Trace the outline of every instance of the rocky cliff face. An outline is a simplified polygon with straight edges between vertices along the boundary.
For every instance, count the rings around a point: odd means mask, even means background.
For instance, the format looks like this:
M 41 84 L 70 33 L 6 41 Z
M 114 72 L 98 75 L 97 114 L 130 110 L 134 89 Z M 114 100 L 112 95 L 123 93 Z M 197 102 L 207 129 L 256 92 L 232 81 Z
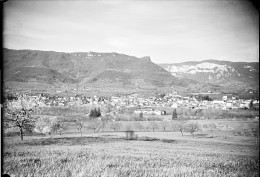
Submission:
M 246 62 L 230 62 L 226 61 L 208 60 L 198 62 L 189 62 L 170 64 L 161 64 L 159 65 L 168 71 L 174 76 L 181 78 L 186 78 L 195 80 L 201 83 L 212 83 L 222 85 L 227 85 L 228 83 L 232 84 L 237 83 L 243 83 L 244 86 L 259 88 L 258 83 L 259 85 L 259 63 L 255 62 L 250 63 Z

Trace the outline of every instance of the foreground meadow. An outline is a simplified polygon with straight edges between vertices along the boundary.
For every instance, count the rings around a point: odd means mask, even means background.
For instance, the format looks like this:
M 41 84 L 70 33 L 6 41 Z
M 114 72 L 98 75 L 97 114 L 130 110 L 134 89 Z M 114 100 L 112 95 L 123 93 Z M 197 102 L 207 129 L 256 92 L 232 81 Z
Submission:
M 99 133 L 87 133 L 80 137 L 79 134 L 69 134 L 57 135 L 50 137 L 36 136 L 26 137 L 25 141 L 20 141 L 18 137 L 4 137 L 3 172 L 13 176 L 44 176 L 55 177 L 74 176 L 78 177 L 99 176 L 130 176 L 134 177 L 139 176 L 206 176 L 204 177 L 215 176 L 259 176 L 259 149 L 255 142 L 256 139 L 252 137 L 235 137 L 227 135 L 223 138 L 219 136 L 212 138 L 208 138 L 197 136 L 194 138 L 188 135 L 182 137 L 176 132 L 137 132 L 138 138 L 134 140 L 126 140 L 123 132 L 101 132 Z

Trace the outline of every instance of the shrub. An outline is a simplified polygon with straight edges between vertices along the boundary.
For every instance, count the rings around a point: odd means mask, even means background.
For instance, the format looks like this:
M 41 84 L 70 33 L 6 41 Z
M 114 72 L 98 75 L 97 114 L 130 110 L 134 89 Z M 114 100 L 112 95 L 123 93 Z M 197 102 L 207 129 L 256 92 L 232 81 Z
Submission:
M 173 111 L 172 118 L 172 120 L 177 119 L 177 113 L 175 108 Z
M 51 128 L 55 133 L 59 133 L 61 135 L 63 130 L 65 130 L 67 128 L 66 123 L 59 121 L 58 121 L 54 123 Z
M 192 135 L 194 139 L 194 133 L 199 130 L 199 124 L 197 123 L 189 123 L 188 125 L 187 123 L 184 129 L 186 131 L 192 134 Z
M 126 132 L 125 130 L 126 138 L 127 139 L 131 140 L 136 139 L 135 132 L 132 130 L 127 130 Z
M 95 117 L 100 117 L 101 115 L 100 108 L 97 109 L 95 108 L 91 110 L 90 113 L 89 117 L 92 119 L 97 118 Z

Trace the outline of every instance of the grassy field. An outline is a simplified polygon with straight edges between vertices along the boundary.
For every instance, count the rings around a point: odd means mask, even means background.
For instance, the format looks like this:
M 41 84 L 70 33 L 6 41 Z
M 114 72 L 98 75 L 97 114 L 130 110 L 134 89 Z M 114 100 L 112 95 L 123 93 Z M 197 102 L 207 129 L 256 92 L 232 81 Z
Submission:
M 43 136 L 26 136 L 24 141 L 20 141 L 19 136 L 4 137 L 3 166 L 3 172 L 7 173 L 11 176 L 46 176 L 55 177 L 74 176 L 78 177 L 99 176 L 130 176 L 134 177 L 139 176 L 206 176 L 259 176 L 259 141 L 254 137 L 238 136 L 234 136 L 231 132 L 219 131 L 214 132 L 213 138 L 209 135 L 210 133 L 206 131 L 195 133 L 195 138 L 185 132 L 183 137 L 179 132 L 135 132 L 137 139 L 133 140 L 126 140 L 124 132 L 104 132 L 92 133 L 85 131 L 82 137 L 74 131 L 69 129 L 63 135 Z M 239 125 L 239 122 L 234 122 L 235 125 Z

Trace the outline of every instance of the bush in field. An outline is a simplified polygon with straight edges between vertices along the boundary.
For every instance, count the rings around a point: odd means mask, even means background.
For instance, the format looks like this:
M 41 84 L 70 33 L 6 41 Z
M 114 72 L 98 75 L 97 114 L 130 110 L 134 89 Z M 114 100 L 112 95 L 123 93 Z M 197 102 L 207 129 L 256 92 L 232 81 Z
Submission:
M 194 133 L 199 130 L 199 124 L 197 123 L 192 123 L 194 122 L 190 123 L 189 123 L 185 125 L 185 129 L 183 129 L 187 132 L 191 133 L 191 134 L 193 137 L 194 139 Z
M 149 126 L 153 131 L 154 133 L 154 130 L 159 128 L 158 124 L 155 122 L 151 122 L 150 121 Z
M 20 136 L 21 140 L 23 140 L 24 132 L 25 130 L 30 132 L 33 130 L 35 123 L 36 120 L 34 116 L 33 118 L 33 114 L 37 112 L 37 105 L 31 101 L 26 97 L 19 97 L 14 102 L 12 101 L 7 100 L 4 104 L 4 118 L 3 120 L 6 127 L 18 127 L 20 132 Z
M 259 136 L 259 123 L 251 123 L 248 125 L 253 135 L 254 136 L 258 138 Z
M 52 125 L 51 129 L 56 133 L 59 133 L 61 135 L 63 131 L 67 128 L 67 126 L 65 122 L 57 121 Z
M 91 120 L 90 122 L 89 120 L 87 127 L 88 129 L 92 129 L 94 133 L 95 133 L 98 128 L 101 128 L 101 121 L 97 120 Z
M 143 117 L 137 116 L 133 116 L 132 119 L 134 121 L 144 121 L 145 119 Z
M 212 135 L 213 138 L 213 131 L 217 129 L 217 125 L 214 123 L 210 123 L 208 124 L 204 124 L 203 126 L 204 128 L 208 128 L 210 131 Z
M 42 118 L 38 118 L 35 124 L 35 126 L 34 130 L 37 132 L 45 134 L 48 133 L 46 134 L 51 134 L 51 127 L 52 123 L 50 118 L 48 117 L 40 117 Z
M 176 109 L 174 109 L 172 115 L 172 120 L 177 119 L 177 114 Z
M 254 105 L 253 104 L 253 100 L 251 100 L 249 104 L 249 109 L 253 109 Z
M 166 131 L 166 129 L 169 123 L 168 121 L 162 121 L 161 124 L 162 129 L 163 127 L 163 131 Z
M 36 122 L 35 121 L 35 126 L 34 130 L 37 132 L 44 133 L 42 134 L 47 134 L 51 135 L 53 133 L 59 133 L 61 136 L 63 129 L 64 131 L 67 127 L 65 123 L 61 121 L 57 121 L 59 120 L 55 117 L 41 117 L 43 118 L 38 118 Z
M 97 109 L 95 108 L 91 110 L 89 115 L 90 119 L 94 119 L 101 116 L 100 108 Z
M 138 122 L 134 122 L 136 123 L 134 124 L 136 128 L 140 131 L 144 130 L 144 125 L 143 127 L 142 123 Z
M 109 127 L 115 131 L 119 131 L 122 125 L 120 124 L 122 123 L 116 122 L 111 122 Z
M 127 130 L 125 131 L 126 137 L 127 139 L 131 140 L 136 139 L 135 132 L 132 130 Z

